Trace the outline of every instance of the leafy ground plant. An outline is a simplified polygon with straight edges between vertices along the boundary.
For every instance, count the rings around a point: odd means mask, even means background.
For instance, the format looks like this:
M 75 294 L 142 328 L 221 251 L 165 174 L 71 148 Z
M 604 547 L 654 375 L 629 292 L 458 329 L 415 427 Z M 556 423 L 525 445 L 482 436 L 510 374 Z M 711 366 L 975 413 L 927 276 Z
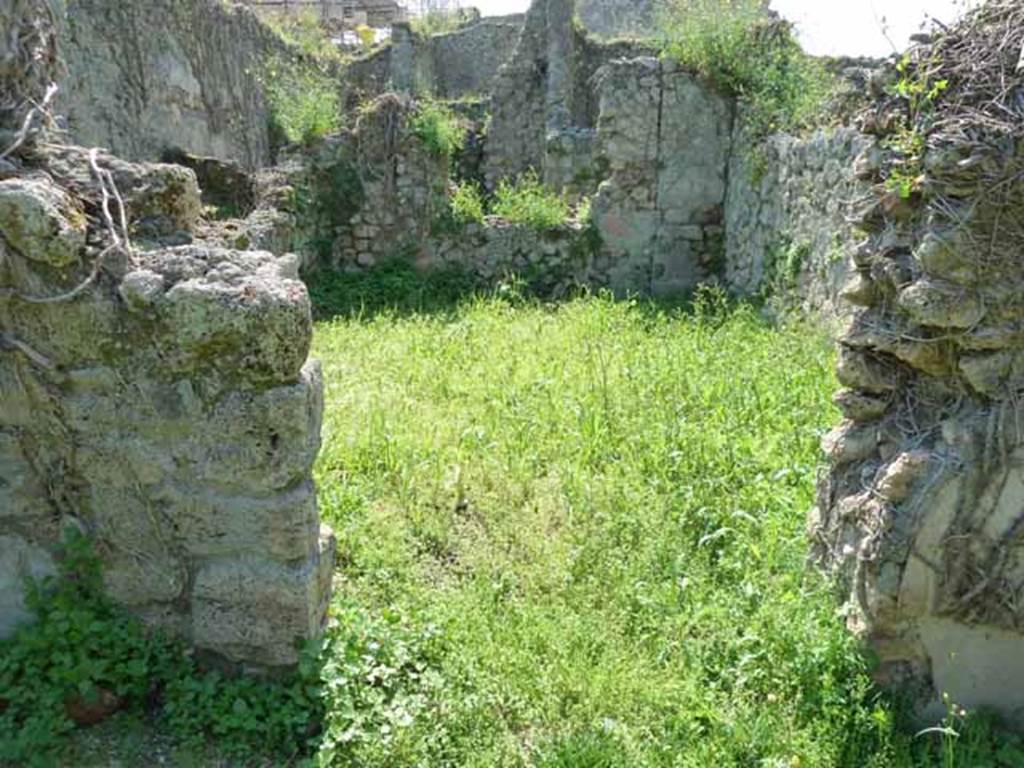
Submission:
M 31 586 L 28 603 L 37 620 L 0 644 L 0 765 L 54 766 L 69 747 L 64 737 L 78 724 L 99 720 L 118 710 L 139 715 L 151 711 L 179 744 L 202 746 L 214 738 L 218 752 L 242 762 L 258 755 L 288 759 L 311 751 L 310 739 L 323 722 L 316 665 L 307 663 L 303 673 L 290 680 L 275 682 L 250 679 L 229 679 L 200 669 L 182 646 L 148 630 L 102 596 L 100 564 L 87 538 L 72 529 L 59 555 L 59 574 Z

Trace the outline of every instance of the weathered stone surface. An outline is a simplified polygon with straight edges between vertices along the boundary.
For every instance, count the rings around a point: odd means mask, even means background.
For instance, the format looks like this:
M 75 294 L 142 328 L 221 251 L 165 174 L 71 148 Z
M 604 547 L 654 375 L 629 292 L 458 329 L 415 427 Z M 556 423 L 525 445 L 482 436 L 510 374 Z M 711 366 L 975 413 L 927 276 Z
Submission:
M 595 191 L 601 174 L 594 174 L 593 159 L 586 156 L 587 140 L 574 141 L 576 132 L 594 129 L 597 119 L 597 95 L 594 88 L 594 76 L 602 66 L 614 60 L 654 54 L 653 49 L 640 43 L 604 44 L 590 38 L 574 25 L 575 0 L 537 0 L 530 5 L 515 51 L 494 79 L 490 102 L 491 114 L 484 159 L 484 174 L 488 187 L 494 188 L 502 178 L 512 178 L 532 169 L 543 174 L 545 180 L 562 186 L 571 176 L 595 176 L 586 183 L 577 183 L 575 191 L 590 194 Z M 567 155 L 563 152 L 567 144 L 575 144 Z M 548 141 L 560 135 L 570 137 L 564 140 Z M 572 167 L 565 167 L 571 157 Z
M 943 328 L 966 329 L 979 324 L 984 316 L 984 309 L 979 295 L 975 292 L 965 290 L 953 285 L 932 281 L 921 280 L 914 283 L 900 293 L 899 300 L 900 306 L 912 320 L 922 325 Z
M 729 185 L 725 206 L 725 280 L 738 294 L 756 293 L 774 279 L 787 300 L 832 319 L 841 313 L 840 292 L 848 292 L 848 302 L 864 307 L 878 290 L 870 278 L 851 272 L 847 255 L 854 251 L 859 237 L 847 219 L 849 205 L 864 195 L 866 184 L 858 178 L 858 166 L 854 159 L 867 157 L 872 151 L 867 139 L 848 126 L 819 131 L 803 138 L 781 134 L 760 141 L 749 137 L 742 111 L 736 120 L 728 171 Z
M 597 146 L 599 163 L 609 171 L 593 202 L 594 220 L 602 242 L 601 261 L 609 271 L 608 284 L 619 293 L 682 294 L 711 276 L 717 251 L 721 249 L 721 229 L 732 121 L 732 104 L 669 63 L 646 57 L 612 62 L 601 69 L 596 78 L 599 103 Z
M 57 572 L 51 555 L 44 549 L 30 544 L 20 537 L 0 534 L 0 638 L 8 636 L 22 624 L 32 619 L 25 604 L 25 579 L 38 580 Z
M 519 40 L 524 20 L 522 14 L 473 19 L 456 30 L 426 37 L 417 35 L 404 23 L 393 25 L 389 79 L 396 90 L 454 100 L 469 97 L 484 97 L 490 92 L 499 70 L 511 57 Z M 382 87 L 374 95 L 382 93 Z
M 198 213 L 198 191 L 192 171 L 174 166 L 133 165 L 99 155 L 98 164 L 122 180 L 135 247 L 121 249 L 90 278 L 99 243 L 110 236 L 105 228 L 69 230 L 61 210 L 80 208 L 79 196 L 97 192 L 85 151 L 64 147 L 43 161 L 51 182 L 22 184 L 17 188 L 18 210 L 44 214 L 44 225 L 19 230 L 16 250 L 0 241 L 5 270 L 0 271 L 0 290 L 10 294 L 11 308 L 0 303 L 0 333 L 19 342 L 0 347 L 0 632 L 25 618 L 16 574 L 47 571 L 63 525 L 72 524 L 93 537 L 102 558 L 105 591 L 140 617 L 246 666 L 294 664 L 296 639 L 307 639 L 319 632 L 325 614 L 332 552 L 329 533 L 321 533 L 311 472 L 319 446 L 323 403 L 320 367 L 308 359 L 312 328 L 309 298 L 297 275 L 297 258 L 197 244 L 159 248 L 160 233 L 180 229 L 189 237 Z M 262 593 L 247 581 L 233 591 L 209 574 L 216 563 L 259 564 L 240 571 L 265 582 Z M 216 634 L 222 616 L 237 635 L 233 641 Z M 263 628 L 242 637 L 252 621 Z M 0 182 L 0 191 L 21 181 Z
M 145 238 L 158 239 L 162 236 L 175 235 L 187 237 L 194 230 L 202 209 L 200 192 L 195 173 L 181 166 L 163 163 L 129 162 L 105 152 L 97 152 L 97 164 L 111 173 L 115 185 L 125 204 L 125 213 L 133 233 Z M 99 199 L 101 194 L 89 161 L 90 149 L 63 145 L 47 152 L 47 169 L 51 176 L 69 190 L 77 194 Z M 120 214 L 115 203 L 111 201 L 111 213 L 116 217 Z
M 843 346 L 840 351 L 837 363 L 837 375 L 840 382 L 845 386 L 871 394 L 884 394 L 893 390 L 897 384 L 896 374 L 892 366 L 863 352 Z
M 76 262 L 85 244 L 85 214 L 72 203 L 71 199 L 63 190 L 45 179 L 11 179 L 0 181 L 0 234 L 11 247 L 30 258 L 55 267 L 66 267 Z
M 268 253 L 219 251 L 184 247 L 161 253 L 159 258 L 141 262 L 150 269 L 163 268 L 167 290 L 154 304 L 155 314 L 168 333 L 163 343 L 157 342 L 172 369 L 187 371 L 204 359 L 222 371 L 252 382 L 287 381 L 296 377 L 309 352 L 308 342 L 295 346 L 295 338 L 309 339 L 311 334 L 310 308 L 304 286 L 296 278 L 294 260 L 278 260 Z
M 176 543 L 191 557 L 219 557 L 242 551 L 263 553 L 279 562 L 289 562 L 309 557 L 313 550 L 319 525 L 315 489 L 311 482 L 304 482 L 294 488 L 263 498 L 240 494 L 234 496 L 202 489 L 182 491 L 168 487 L 154 492 L 154 499 L 163 506 L 165 513 L 175 532 Z
M 625 2 L 618 0 L 577 0 L 577 13 L 582 24 L 588 31 L 598 36 L 612 38 L 627 36 L 652 37 L 658 32 L 659 8 L 656 0 L 632 0 Z
M 329 531 L 323 531 L 317 550 L 308 560 L 297 565 L 285 565 L 251 556 L 209 562 L 197 572 L 192 595 L 192 633 L 196 643 L 202 648 L 214 651 L 233 661 L 256 663 L 272 667 L 292 665 L 298 661 L 298 642 L 318 633 L 325 613 L 335 542 Z
M 877 491 L 882 498 L 891 503 L 898 503 L 904 501 L 910 494 L 914 486 L 925 474 L 933 458 L 930 452 L 922 450 L 911 450 L 897 456 L 883 471 L 878 482 Z
M 153 0 L 143 7 L 111 0 L 67 0 L 67 22 L 61 34 L 61 47 L 69 69 L 62 96 L 73 138 L 82 144 L 102 146 L 133 160 L 153 160 L 172 148 L 239 162 L 252 169 L 270 160 L 269 113 L 259 79 L 262 59 L 284 50 L 284 46 L 244 5 L 195 0 Z
M 969 385 L 977 392 L 990 396 L 1007 396 L 1019 391 L 1024 387 L 1024 351 L 1007 349 L 983 354 L 964 355 L 959 362 L 959 367 Z
M 878 431 L 876 426 L 859 426 L 852 424 L 846 424 L 838 427 L 827 434 L 822 441 L 822 448 L 825 454 L 834 465 L 841 465 L 868 459 L 878 452 Z
M 47 516 L 52 512 L 45 500 L 44 488 L 26 458 L 16 433 L 0 431 L 0 526 L 5 521 L 23 520 L 29 525 L 36 524 L 38 518 Z

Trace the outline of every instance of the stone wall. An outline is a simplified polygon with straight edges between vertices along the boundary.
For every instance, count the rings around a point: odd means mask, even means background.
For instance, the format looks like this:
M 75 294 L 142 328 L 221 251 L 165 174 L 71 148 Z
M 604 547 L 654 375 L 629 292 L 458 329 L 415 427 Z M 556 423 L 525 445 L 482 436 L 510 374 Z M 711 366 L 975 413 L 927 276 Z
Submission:
M 82 144 L 101 146 L 130 159 L 148 160 L 160 157 L 168 148 L 239 161 L 247 167 L 258 167 L 270 161 L 269 115 L 257 77 L 260 61 L 283 46 L 247 7 L 210 0 L 150 0 L 144 4 L 114 0 L 67 0 L 67 16 L 60 42 L 68 73 L 63 83 L 61 109 L 67 116 L 72 139 Z
M 450 160 L 432 155 L 410 129 L 409 120 L 417 106 L 412 100 L 385 95 L 362 113 L 356 128 L 305 162 L 326 168 L 326 178 L 351 178 L 353 207 L 329 234 L 333 242 L 330 259 L 320 265 L 347 269 L 368 267 L 398 256 L 414 259 L 423 268 L 455 262 L 488 281 L 499 272 L 523 268 L 538 287 L 563 289 L 567 282 L 609 287 L 619 293 L 680 294 L 713 277 L 722 260 L 727 161 L 731 144 L 732 104 L 674 66 L 651 58 L 617 61 L 602 69 L 594 84 L 600 95 L 600 116 L 588 149 L 589 167 L 601 170 L 586 182 L 599 190 L 592 202 L 593 226 L 572 225 L 543 235 L 490 217 L 486 226 L 472 224 L 463 232 L 446 219 L 449 208 Z
M 426 41 L 426 53 L 433 61 L 434 82 L 431 91 L 435 96 L 444 99 L 457 99 L 469 96 L 484 97 L 490 94 L 497 72 L 510 58 L 516 46 L 523 27 L 524 19 L 521 15 L 501 17 L 487 17 L 454 32 L 433 36 Z
M 610 275 L 610 286 L 619 293 L 634 292 L 652 295 L 684 293 L 712 276 L 721 262 L 723 243 L 723 216 L 732 125 L 733 104 L 670 63 L 651 58 L 615 61 L 600 70 L 596 82 L 601 104 L 597 131 L 599 156 L 608 173 L 593 201 L 594 219 L 603 244 L 600 260 Z
M 547 130 L 546 96 L 548 81 L 546 64 L 548 33 L 546 0 L 534 0 L 526 16 L 523 30 L 512 58 L 501 68 L 495 80 L 491 97 L 491 120 L 485 152 L 485 176 L 489 187 L 494 188 L 500 179 L 516 176 L 530 168 L 540 170 L 543 166 L 544 152 Z
M 643 43 L 602 43 L 587 36 L 574 22 L 575 4 L 573 0 L 535 0 L 527 13 L 524 27 L 512 58 L 502 68 L 494 82 L 491 103 L 492 115 L 485 152 L 485 175 L 488 186 L 494 188 L 500 179 L 517 176 L 532 168 L 554 187 L 577 195 L 594 193 L 598 179 L 593 154 L 598 105 L 595 77 L 602 66 L 614 60 L 650 54 L 650 49 Z
M 345 65 L 345 109 L 347 114 L 355 114 L 360 106 L 393 88 L 392 73 L 392 58 L 394 50 L 394 45 L 385 45 L 371 52 L 357 57 Z
M 577 14 L 585 29 L 593 35 L 609 38 L 622 37 L 648 37 L 657 31 L 658 0 L 577 0 Z
M 390 44 L 346 64 L 344 73 L 348 111 L 353 112 L 361 105 L 391 90 L 422 97 L 429 96 L 444 100 L 481 99 L 490 94 L 497 73 L 503 64 L 511 58 L 523 26 L 523 17 L 518 15 L 476 18 L 455 31 L 425 37 L 415 33 L 407 23 L 395 23 Z
M 351 214 L 338 223 L 332 253 L 332 265 L 368 267 L 416 247 L 430 235 L 432 227 L 447 208 L 447 189 L 450 173 L 450 160 L 431 153 L 409 129 L 407 121 L 412 109 L 411 102 L 395 95 L 385 95 L 364 110 L 351 134 L 344 136 L 336 146 L 327 149 L 328 157 L 321 162 L 334 169 L 333 174 L 351 174 L 353 206 Z
M 100 183 L 84 149 L 68 148 L 29 156 L 0 183 L 0 595 L 0 631 L 7 634 L 26 617 L 22 593 L 24 577 L 52 573 L 54 549 L 69 526 L 87 533 L 101 558 L 107 593 L 139 616 L 234 664 L 264 668 L 288 666 L 298 661 L 295 642 L 318 634 L 325 616 L 334 548 L 331 532 L 320 526 L 311 469 L 319 447 L 322 389 L 318 364 L 307 359 L 312 330 L 309 301 L 293 258 L 190 244 L 171 248 L 161 243 L 190 241 L 201 207 L 194 173 L 175 165 L 133 165 L 103 153 L 96 160 L 125 199 L 129 232 L 103 227 Z
M 741 118 L 737 123 L 729 166 L 729 184 L 725 210 L 725 281 L 735 293 L 748 296 L 771 290 L 808 312 L 832 318 L 839 310 L 839 294 L 850 271 L 847 255 L 860 237 L 847 221 L 850 206 L 868 190 L 853 175 L 853 161 L 868 141 L 851 127 L 824 128 L 804 137 L 780 134 L 753 143 L 748 137 Z
M 543 232 L 524 225 L 511 223 L 496 217 L 488 217 L 483 224 L 470 223 L 460 232 L 433 237 L 424 242 L 415 254 L 415 262 L 420 269 L 428 269 L 456 265 L 485 285 L 494 285 L 504 279 L 514 278 L 524 281 L 531 290 L 542 296 L 557 297 L 566 295 L 575 287 L 586 284 L 604 284 L 608 277 L 595 273 L 596 242 L 585 227 L 573 222 Z
M 855 271 L 843 295 L 855 312 L 841 339 L 837 373 L 844 388 L 836 397 L 845 419 L 823 442 L 831 466 L 809 524 L 818 561 L 841 584 L 850 625 L 878 653 L 878 680 L 909 695 L 932 721 L 945 713 L 944 693 L 956 707 L 995 709 L 1019 726 L 1024 723 L 1024 516 L 1024 478 L 1021 391 L 1024 387 L 1024 303 L 1020 286 L 1022 167 L 1020 148 L 1024 137 L 1015 96 L 1024 79 L 999 43 L 1020 28 L 1020 4 L 986 4 L 957 27 L 938 35 L 934 45 L 911 51 L 906 77 L 948 81 L 951 88 L 922 112 L 887 94 L 861 116 L 860 125 L 873 139 L 856 160 L 855 172 L 872 190 L 855 215 L 865 239 L 853 253 Z M 916 135 L 925 149 L 919 160 L 900 150 Z

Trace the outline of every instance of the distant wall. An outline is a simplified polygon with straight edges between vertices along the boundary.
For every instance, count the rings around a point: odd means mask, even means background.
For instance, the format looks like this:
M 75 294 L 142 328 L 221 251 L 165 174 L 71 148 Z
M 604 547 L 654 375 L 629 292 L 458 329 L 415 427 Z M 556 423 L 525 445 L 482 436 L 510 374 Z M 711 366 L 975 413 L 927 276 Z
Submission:
M 607 173 L 593 201 L 594 220 L 603 242 L 598 264 L 609 272 L 609 285 L 619 293 L 635 292 L 652 295 L 677 294 L 693 289 L 699 282 L 712 278 L 720 265 L 723 242 L 723 216 L 733 116 L 733 103 L 669 62 L 647 57 L 613 62 L 598 72 L 597 81 L 600 108 L 597 130 L 598 156 Z
M 524 27 L 513 55 L 501 69 L 494 82 L 491 103 L 492 116 L 485 153 L 485 175 L 489 186 L 494 187 L 501 178 L 516 176 L 532 168 L 558 189 L 564 188 L 574 194 L 592 193 L 597 186 L 591 165 L 599 97 L 594 86 L 594 76 L 603 65 L 620 58 L 630 58 L 652 53 L 645 45 L 637 43 L 607 44 L 587 37 L 574 24 L 575 5 L 573 0 L 535 0 L 527 13 Z M 583 183 L 590 174 L 590 183 Z
M 212 0 L 148 0 L 144 3 L 115 0 L 67 0 L 67 20 L 60 41 L 67 68 L 60 108 L 67 115 L 72 139 L 83 144 L 101 146 L 131 159 L 155 159 L 171 148 L 235 161 L 253 169 L 270 161 L 268 113 L 256 75 L 258 61 L 282 45 L 249 9 Z
M 347 113 L 353 114 L 360 105 L 384 93 L 393 87 L 392 75 L 394 48 L 393 43 L 381 47 L 370 53 L 362 55 L 347 63 L 345 67 L 345 108 Z
M 484 18 L 477 22 L 454 32 L 433 36 L 427 41 L 428 55 L 432 57 L 435 76 L 434 94 L 440 98 L 453 99 L 471 95 L 484 97 L 490 93 L 494 80 L 501 66 L 511 57 L 519 38 L 523 25 L 523 16 Z
M 658 0 L 576 0 L 577 13 L 584 27 L 592 34 L 605 38 L 624 37 L 642 37 L 649 36 L 656 31 Z
M 859 237 L 848 221 L 849 207 L 868 189 L 853 176 L 853 162 L 867 142 L 855 129 L 842 127 L 817 131 L 806 138 L 780 134 L 752 143 L 740 120 L 736 128 L 729 166 L 729 186 L 725 209 L 725 281 L 736 293 L 749 295 L 774 286 L 807 310 L 833 316 L 838 310 L 838 296 L 849 273 L 848 257 Z
M 396 91 L 453 100 L 469 97 L 484 97 L 490 93 L 498 71 L 511 56 L 517 44 L 523 25 L 523 16 L 513 15 L 477 19 L 454 31 L 425 37 L 413 32 L 408 24 L 400 23 L 393 26 L 390 63 L 390 80 Z

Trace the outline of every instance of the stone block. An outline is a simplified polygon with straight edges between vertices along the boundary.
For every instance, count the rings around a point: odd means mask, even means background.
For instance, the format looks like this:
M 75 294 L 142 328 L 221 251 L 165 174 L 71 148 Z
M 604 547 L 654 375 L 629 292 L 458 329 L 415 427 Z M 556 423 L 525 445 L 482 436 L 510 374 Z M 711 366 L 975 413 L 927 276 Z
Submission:
M 182 597 L 188 578 L 187 568 L 184 562 L 168 552 L 153 552 L 135 556 L 120 551 L 113 556 L 104 559 L 103 568 L 104 589 L 112 599 L 130 608 L 144 607 L 164 603 L 171 603 Z
M 154 496 L 164 507 L 166 516 L 174 530 L 175 541 L 190 557 L 216 557 L 246 553 L 261 555 L 285 562 L 304 560 L 314 551 L 319 523 L 317 511 L 316 490 L 312 482 L 306 481 L 288 491 L 265 497 L 250 495 L 231 496 L 200 489 L 177 489 L 167 488 L 154 492 Z
M 952 284 L 934 280 L 919 280 L 902 291 L 898 299 L 900 307 L 916 322 L 922 325 L 941 328 L 966 329 L 976 325 L 984 318 L 985 310 L 981 298 L 976 292 L 969 291 Z
M 304 366 L 296 383 L 256 393 L 245 391 L 234 391 L 200 418 L 206 428 L 196 430 L 194 422 L 190 422 L 191 432 L 168 444 L 165 450 L 173 456 L 180 470 L 178 476 L 192 483 L 199 480 L 206 487 L 222 492 L 266 493 L 291 487 L 309 476 L 319 448 L 323 406 L 322 372 L 318 362 L 312 359 Z
M 46 501 L 47 493 L 31 466 L 26 459 L 17 436 L 11 433 L 0 432 L 0 524 L 14 520 L 29 521 L 36 518 L 49 517 L 51 511 Z
M 0 229 L 4 234 L 4 238 L 15 251 L 29 260 L 60 268 L 75 264 L 85 244 L 86 222 L 84 214 L 67 193 L 52 182 L 40 179 L 25 179 L 13 178 L 0 181 Z
M 182 372 L 215 369 L 227 376 L 254 383 L 284 383 L 295 380 L 308 355 L 312 331 L 311 309 L 305 286 L 293 277 L 296 267 L 295 259 L 280 259 L 266 252 L 242 252 L 188 247 L 146 253 L 144 267 L 164 276 L 169 288 L 153 305 L 162 329 L 153 340 L 169 369 Z
M 323 528 L 317 553 L 300 565 L 285 565 L 254 556 L 250 556 L 207 562 L 196 574 L 191 600 L 192 612 L 192 640 L 198 648 L 216 653 L 231 661 L 277 667 L 292 665 L 298 661 L 298 645 L 319 633 L 324 620 L 329 593 L 335 543 L 329 529 Z

